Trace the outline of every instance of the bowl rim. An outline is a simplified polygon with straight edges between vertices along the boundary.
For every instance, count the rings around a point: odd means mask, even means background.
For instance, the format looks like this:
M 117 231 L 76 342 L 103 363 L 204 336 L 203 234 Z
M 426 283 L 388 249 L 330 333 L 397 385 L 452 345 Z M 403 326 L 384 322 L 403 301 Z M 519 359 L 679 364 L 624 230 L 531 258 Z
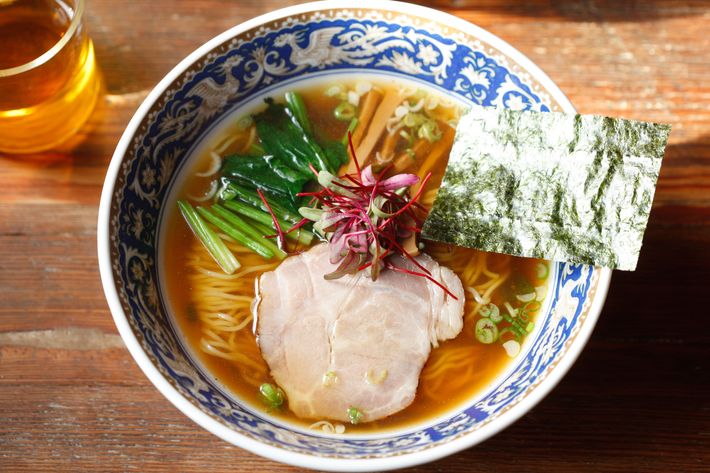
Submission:
M 553 81 L 529 59 L 502 39 L 474 24 L 445 12 L 422 6 L 402 2 L 375 0 L 325 0 L 287 7 L 261 15 L 230 28 L 207 41 L 179 62 L 149 93 L 133 115 L 119 141 L 109 164 L 102 191 L 98 215 L 97 246 L 101 280 L 109 308 L 120 335 L 133 358 L 150 381 L 172 404 L 195 423 L 229 443 L 272 460 L 300 467 L 330 471 L 383 471 L 413 466 L 439 459 L 478 444 L 506 428 L 524 415 L 550 392 L 564 376 L 576 360 L 591 335 L 606 298 L 612 274 L 609 268 L 594 268 L 600 272 L 598 285 L 587 316 L 583 322 L 576 337 L 556 366 L 536 388 L 520 402 L 493 422 L 450 442 L 412 453 L 381 458 L 352 459 L 319 457 L 290 451 L 262 443 L 233 430 L 214 419 L 191 403 L 170 384 L 151 361 L 133 332 L 120 302 L 113 275 L 110 248 L 110 210 L 117 177 L 125 154 L 139 126 L 151 107 L 178 77 L 189 67 L 213 49 L 231 38 L 263 24 L 289 16 L 329 9 L 375 9 L 425 17 L 481 39 L 521 66 L 560 106 L 563 111 L 573 113 L 577 110 Z

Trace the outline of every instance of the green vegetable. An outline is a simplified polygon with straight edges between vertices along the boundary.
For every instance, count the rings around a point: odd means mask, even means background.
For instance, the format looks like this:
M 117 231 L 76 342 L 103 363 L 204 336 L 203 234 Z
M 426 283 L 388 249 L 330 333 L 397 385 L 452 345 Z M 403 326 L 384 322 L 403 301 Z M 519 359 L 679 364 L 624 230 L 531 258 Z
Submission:
M 313 132 L 310 121 L 309 122 L 307 111 L 301 95 L 296 92 L 286 92 L 284 96 L 288 107 L 292 114 L 298 121 L 305 133 L 312 134 Z
M 246 221 L 218 204 L 212 205 L 212 211 L 220 217 L 250 236 L 260 246 L 266 248 L 272 252 L 272 254 L 282 260 L 287 255 L 275 243 L 263 237 L 272 233 L 269 231 L 263 231 L 263 228 L 258 225 L 258 222 Z M 259 251 L 254 250 L 260 254 Z
M 272 409 L 278 408 L 283 405 L 285 399 L 285 395 L 282 389 L 269 383 L 265 383 L 260 386 L 259 391 L 265 403 Z
M 200 217 L 191 205 L 187 202 L 180 199 L 177 203 L 180 210 L 188 225 L 198 239 L 204 246 L 223 271 L 228 274 L 234 273 L 240 266 L 240 264 L 225 244 L 216 234 Z
M 254 156 L 261 156 L 265 154 L 265 150 L 261 144 L 255 141 L 250 145 L 250 146 L 248 150 L 248 154 Z
M 323 144 L 323 149 L 328 160 L 329 164 L 336 174 L 340 167 L 348 162 L 349 158 L 347 150 L 347 141 L 344 143 L 336 141 L 328 142 Z
M 540 262 L 536 264 L 536 275 L 538 279 L 543 280 L 547 278 L 549 274 L 549 267 L 547 263 L 544 263 Z
M 521 322 L 506 313 L 502 313 L 502 317 L 511 324 L 509 328 L 511 329 L 518 335 L 522 338 L 526 335 L 526 327 L 521 324 Z
M 515 111 L 498 108 L 474 107 L 460 119 L 455 140 L 442 183 L 421 234 L 424 238 L 486 251 L 629 270 L 635 269 L 650 210 L 670 126 L 604 117 L 548 112 Z
M 351 103 L 347 102 L 341 102 L 334 110 L 334 116 L 337 120 L 344 121 L 350 121 L 355 117 L 356 113 L 356 108 Z
M 531 314 L 535 312 L 540 309 L 541 305 L 538 301 L 531 301 L 526 303 L 518 309 L 518 318 L 524 322 L 526 322 Z
M 496 324 L 503 320 L 503 318 L 500 313 L 498 306 L 492 303 L 490 303 L 483 306 L 479 309 L 479 314 L 483 317 L 487 317 Z
M 358 424 L 361 420 L 363 416 L 363 414 L 358 408 L 354 407 L 349 407 L 347 411 L 348 416 L 350 420 L 351 424 Z
M 271 258 L 276 254 L 273 250 L 257 238 L 249 235 L 243 231 L 242 225 L 234 225 L 229 223 L 209 209 L 204 207 L 198 207 L 197 211 L 203 218 L 211 223 L 221 230 L 226 234 L 253 251 L 266 258 Z
M 348 127 L 341 141 L 343 145 L 344 146 L 348 146 L 349 138 L 352 133 L 354 133 L 355 129 L 356 129 L 359 122 L 358 118 L 354 117 L 355 118 L 352 118 Z M 347 159 L 347 154 L 346 156 L 346 161 Z
M 230 200 L 237 198 L 246 203 L 264 212 L 268 213 L 266 207 L 261 199 L 256 192 L 240 186 L 234 183 L 229 182 L 223 189 L 219 199 L 226 200 Z M 281 219 L 292 224 L 298 223 L 301 219 L 299 213 L 290 211 L 269 199 L 269 204 L 273 212 Z
M 300 173 L 305 177 L 312 177 L 311 164 L 317 171 L 326 170 L 335 171 L 329 166 L 328 159 L 320 145 L 316 142 L 314 137 L 305 131 L 297 118 L 289 108 L 267 99 L 268 106 L 265 111 L 254 116 L 257 131 L 266 154 L 271 155 L 283 164 Z
M 420 126 L 417 132 L 417 136 L 430 142 L 438 141 L 442 137 L 442 133 L 436 121 L 432 119 L 426 119 Z
M 498 341 L 502 343 L 506 341 L 506 337 L 509 333 L 513 335 L 512 339 L 517 340 L 515 341 L 520 341 L 522 340 L 522 336 L 520 335 L 510 327 L 506 327 L 506 328 L 501 329 L 498 337 Z
M 249 187 L 260 189 L 282 205 L 292 207 L 296 206 L 296 195 L 312 177 L 305 176 L 283 164 L 272 156 L 254 157 L 233 155 L 224 159 L 222 167 L 222 175 L 231 181 L 235 181 Z
M 478 320 L 475 327 L 475 336 L 478 341 L 484 344 L 490 344 L 494 342 L 498 339 L 498 334 L 499 334 L 497 326 L 488 318 L 485 317 Z
M 273 234 L 273 220 L 270 215 L 241 202 L 235 201 L 225 201 L 223 205 L 230 210 L 237 213 L 254 220 L 271 228 Z M 312 241 L 313 237 L 313 233 L 303 229 L 296 231 L 287 235 L 294 235 L 302 244 L 309 245 Z M 291 226 L 286 222 L 277 217 L 280 226 L 284 229 L 287 229 Z

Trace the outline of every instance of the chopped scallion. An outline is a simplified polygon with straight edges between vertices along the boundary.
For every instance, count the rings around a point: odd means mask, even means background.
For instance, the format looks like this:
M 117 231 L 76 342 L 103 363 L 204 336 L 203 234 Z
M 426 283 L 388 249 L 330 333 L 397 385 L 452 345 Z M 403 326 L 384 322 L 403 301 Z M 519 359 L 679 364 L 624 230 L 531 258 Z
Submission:
M 506 352 L 508 356 L 512 358 L 516 356 L 520 351 L 521 346 L 519 345 L 521 344 L 514 340 L 505 341 L 502 345 Z
M 494 342 L 498 339 L 498 328 L 489 318 L 485 318 L 485 317 L 478 320 L 475 327 L 475 336 L 478 341 L 485 344 L 490 344 Z
M 520 294 L 516 295 L 516 297 L 519 301 L 524 302 L 528 302 L 532 301 L 536 298 L 536 294 L 535 292 L 531 292 L 531 293 L 524 294 Z
M 505 339 L 508 334 L 512 334 L 514 339 L 518 341 L 520 341 L 522 338 L 519 334 L 510 327 L 507 327 L 500 330 L 498 340 L 502 342 L 508 341 Z
M 277 408 L 283 405 L 285 399 L 285 395 L 282 389 L 269 383 L 264 383 L 259 387 L 259 391 L 265 403 L 271 408 Z
M 544 300 L 547 291 L 547 287 L 543 285 L 544 286 L 537 286 L 535 287 L 536 295 L 536 301 L 540 301 Z
M 323 386 L 328 387 L 329 387 L 335 384 L 338 380 L 337 374 L 333 371 L 327 371 L 323 376 L 322 382 Z
M 358 118 L 354 116 L 351 120 L 349 125 L 341 141 L 343 145 L 347 146 L 349 138 L 349 137 L 355 130 L 358 124 Z
M 341 102 L 334 110 L 334 116 L 337 120 L 344 121 L 348 121 L 354 118 L 356 114 L 356 107 L 348 102 Z
M 479 314 L 483 317 L 487 317 L 491 319 L 491 321 L 497 324 L 503 320 L 503 317 L 501 316 L 500 311 L 497 305 L 493 303 L 490 303 L 483 306 L 479 309 Z
M 349 407 L 347 411 L 348 416 L 350 420 L 351 424 L 357 424 L 362 420 L 363 414 L 358 408 L 354 407 Z
M 536 266 L 536 275 L 538 279 L 543 280 L 547 278 L 549 274 L 549 268 L 547 263 L 539 262 Z

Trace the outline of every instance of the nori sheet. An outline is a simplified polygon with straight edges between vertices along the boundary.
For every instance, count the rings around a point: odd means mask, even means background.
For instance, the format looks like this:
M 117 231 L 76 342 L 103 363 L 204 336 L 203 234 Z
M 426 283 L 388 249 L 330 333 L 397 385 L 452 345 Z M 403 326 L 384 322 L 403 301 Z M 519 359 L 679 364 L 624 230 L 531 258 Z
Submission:
M 423 238 L 487 251 L 552 260 L 589 264 L 624 270 L 635 270 L 662 160 L 670 129 L 668 125 L 597 116 L 549 112 L 516 111 L 475 106 L 462 117 L 457 128 L 455 141 L 440 189 L 422 230 Z

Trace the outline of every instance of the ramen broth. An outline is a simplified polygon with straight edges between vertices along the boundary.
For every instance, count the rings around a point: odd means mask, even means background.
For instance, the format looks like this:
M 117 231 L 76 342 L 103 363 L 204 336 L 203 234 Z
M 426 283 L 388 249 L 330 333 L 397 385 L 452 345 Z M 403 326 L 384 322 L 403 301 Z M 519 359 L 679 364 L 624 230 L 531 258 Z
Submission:
M 176 207 L 172 205 L 166 221 L 164 277 L 170 304 L 179 327 L 192 351 L 219 383 L 258 410 L 267 410 L 260 398 L 259 385 L 266 382 L 275 384 L 260 353 L 250 320 L 239 330 L 227 316 L 220 319 L 208 312 L 229 306 L 231 299 L 243 305 L 254 296 L 254 282 L 263 272 L 278 267 L 279 260 L 267 260 L 234 244 L 230 245 L 241 265 L 236 274 L 244 273 L 235 280 L 226 278 L 181 217 Z M 401 427 L 434 419 L 461 405 L 491 384 L 516 359 L 509 356 L 501 343 L 483 344 L 476 340 L 474 332 L 480 306 L 470 289 L 466 294 L 463 330 L 459 336 L 434 347 L 421 374 L 416 397 L 412 404 L 392 416 L 373 422 L 347 426 L 347 432 L 369 433 Z M 541 288 L 546 283 L 539 273 L 541 261 L 426 242 L 425 252 L 458 274 L 465 288 L 472 287 L 480 295 L 486 296 L 503 310 L 504 304 L 514 296 L 515 284 L 524 281 L 531 287 Z M 190 177 L 178 191 L 177 200 L 199 196 L 208 192 L 215 177 L 200 177 L 193 174 L 209 167 L 211 160 L 209 149 L 224 148 L 220 155 L 244 151 L 248 135 L 240 121 L 244 114 L 237 111 L 233 124 L 211 139 L 207 151 L 196 159 Z M 333 111 L 340 102 L 339 98 L 327 96 L 328 85 L 320 87 L 299 88 L 318 138 L 340 140 L 347 131 L 348 123 L 334 119 Z M 429 170 L 433 174 L 420 202 L 427 207 L 431 205 L 445 168 L 453 135 L 452 129 L 443 133 L 447 149 Z M 284 407 L 268 410 L 270 415 L 307 427 L 320 419 L 300 419 Z M 455 104 L 441 107 L 439 124 L 444 128 L 447 121 L 453 126 L 460 111 Z M 209 353 L 205 346 L 211 343 L 222 353 L 231 349 L 239 352 L 241 359 L 229 359 Z M 398 86 L 393 83 L 381 81 L 374 84 L 379 90 Z M 405 172 L 415 172 L 425 159 L 418 159 Z M 381 138 L 374 150 L 380 150 L 384 143 Z M 426 97 L 435 97 L 435 92 L 427 92 Z M 536 313 L 531 313 L 529 320 L 534 322 Z M 225 330 L 216 334 L 215 327 Z M 415 98 L 423 96 L 420 89 Z

